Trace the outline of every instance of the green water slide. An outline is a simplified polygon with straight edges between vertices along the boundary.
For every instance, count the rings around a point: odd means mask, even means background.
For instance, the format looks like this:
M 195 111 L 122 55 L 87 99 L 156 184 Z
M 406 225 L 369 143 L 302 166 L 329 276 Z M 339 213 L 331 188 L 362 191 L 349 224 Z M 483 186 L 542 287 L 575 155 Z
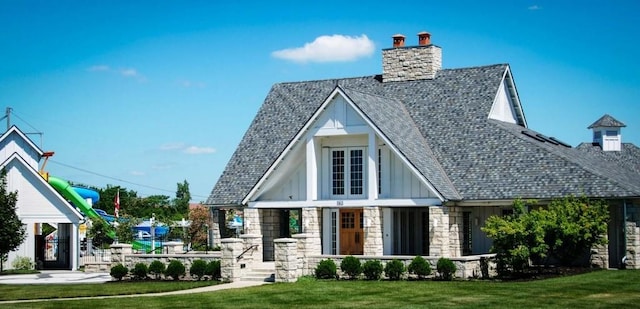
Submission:
M 107 230 L 107 235 L 114 240 L 116 238 L 116 234 L 114 230 L 106 220 L 96 212 L 88 202 L 76 192 L 68 182 L 62 179 L 51 176 L 49 176 L 48 179 L 49 184 L 65 198 L 70 201 L 83 213 L 89 218 L 94 221 L 102 220 L 104 224 L 109 227 Z M 132 244 L 134 250 L 144 250 L 145 252 L 149 252 L 151 248 L 147 244 L 135 241 Z

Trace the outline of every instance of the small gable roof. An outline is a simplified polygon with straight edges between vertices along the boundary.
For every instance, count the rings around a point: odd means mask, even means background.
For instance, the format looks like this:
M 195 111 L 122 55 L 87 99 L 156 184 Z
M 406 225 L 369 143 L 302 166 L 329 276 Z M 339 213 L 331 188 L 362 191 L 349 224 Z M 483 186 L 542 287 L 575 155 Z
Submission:
M 617 120 L 611 116 L 607 114 L 605 114 L 600 118 L 588 127 L 588 129 L 590 129 L 600 127 L 625 127 L 627 126 L 623 123 Z

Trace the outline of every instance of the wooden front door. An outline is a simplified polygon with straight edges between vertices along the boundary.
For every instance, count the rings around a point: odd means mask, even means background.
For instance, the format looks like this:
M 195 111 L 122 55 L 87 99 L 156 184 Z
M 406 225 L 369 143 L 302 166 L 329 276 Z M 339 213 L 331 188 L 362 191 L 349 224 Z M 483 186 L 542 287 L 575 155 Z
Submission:
M 340 209 L 340 255 L 363 255 L 363 245 L 364 239 L 363 226 L 362 209 Z

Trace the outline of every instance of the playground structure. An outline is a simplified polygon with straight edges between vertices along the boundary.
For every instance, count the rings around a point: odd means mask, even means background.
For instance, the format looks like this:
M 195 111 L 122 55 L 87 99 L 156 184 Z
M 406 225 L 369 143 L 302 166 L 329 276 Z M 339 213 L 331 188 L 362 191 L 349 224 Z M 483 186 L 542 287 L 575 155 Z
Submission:
M 116 233 L 112 225 L 117 223 L 117 218 L 107 214 L 103 211 L 92 207 L 92 204 L 99 200 L 99 195 L 97 191 L 82 187 L 74 187 L 67 181 L 50 175 L 44 171 L 48 158 L 55 154 L 52 152 L 46 152 L 43 156 L 45 159 L 40 170 L 40 175 L 58 192 L 66 199 L 72 203 L 77 209 L 89 219 L 93 221 L 101 221 L 108 226 L 107 234 L 113 241 L 117 239 Z M 133 249 L 147 253 L 162 247 L 162 243 L 152 240 L 134 240 L 132 243 Z M 91 204 L 87 201 L 90 200 Z

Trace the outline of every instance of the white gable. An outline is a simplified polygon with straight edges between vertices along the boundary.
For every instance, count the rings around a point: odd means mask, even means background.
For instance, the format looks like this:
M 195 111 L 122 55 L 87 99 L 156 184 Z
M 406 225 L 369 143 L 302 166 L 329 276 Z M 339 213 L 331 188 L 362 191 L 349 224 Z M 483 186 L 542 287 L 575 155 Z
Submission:
M 314 127 L 317 131 L 316 135 L 336 135 L 347 134 L 352 131 L 357 130 L 368 129 L 366 123 L 341 95 L 337 95 L 330 101 L 316 122 Z
M 6 161 L 9 157 L 15 153 L 21 156 L 30 167 L 36 170 L 38 169 L 38 163 L 43 152 L 24 134 L 17 127 L 13 126 L 0 137 L 0 162 Z
M 497 94 L 493 103 L 489 116 L 489 118 L 499 120 L 505 122 L 516 124 L 517 122 L 515 111 L 513 107 L 513 103 L 510 96 L 507 93 L 506 81 L 503 80 L 500 86 Z
M 1 165 L 7 170 L 7 190 L 11 192 L 18 191 L 17 212 L 23 222 L 31 221 L 57 223 L 79 223 L 83 216 L 76 210 L 59 194 L 32 168 L 19 155 L 15 154 Z
M 340 91 L 336 91 L 323 105 L 301 132 L 292 142 L 245 199 L 246 202 L 258 203 L 282 201 L 286 202 L 331 200 L 330 188 L 331 160 L 329 156 L 331 149 L 343 150 L 356 148 L 363 149 L 365 155 L 372 156 L 365 159 L 364 173 L 365 187 L 378 185 L 372 181 L 381 181 L 380 194 L 373 199 L 437 199 L 438 195 L 417 176 L 415 169 L 411 168 L 396 152 L 395 148 L 384 146 L 385 141 L 370 124 L 343 95 Z M 368 199 L 365 193 L 362 197 L 355 197 Z M 367 174 L 374 175 L 372 180 Z M 374 178 L 379 173 L 382 177 Z M 318 192 L 308 193 L 309 190 Z M 371 140 L 368 136 L 375 136 Z

